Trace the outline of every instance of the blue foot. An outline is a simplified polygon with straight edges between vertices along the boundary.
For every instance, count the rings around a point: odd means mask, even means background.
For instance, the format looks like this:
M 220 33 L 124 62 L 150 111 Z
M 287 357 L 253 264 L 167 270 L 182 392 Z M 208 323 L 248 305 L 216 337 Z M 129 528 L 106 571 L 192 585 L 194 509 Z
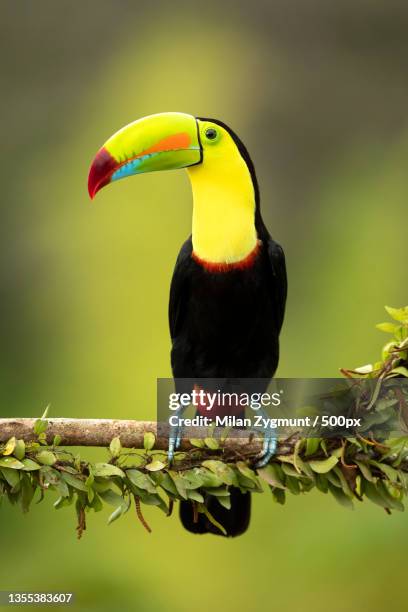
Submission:
M 277 439 L 272 432 L 265 431 L 264 434 L 263 446 L 262 450 L 258 456 L 258 459 L 254 467 L 259 468 L 263 467 L 267 465 L 276 452 L 277 446 Z
M 254 466 L 255 468 L 259 468 L 263 467 L 267 465 L 276 452 L 278 439 L 274 432 L 268 427 L 262 428 L 264 436 L 263 441 L 263 445 L 262 449 L 257 458 L 257 461 Z M 259 412 L 264 418 L 268 418 L 268 414 L 261 408 Z M 257 433 L 259 434 L 259 430 Z
M 168 459 L 168 463 L 171 464 L 174 458 L 174 453 L 179 447 L 181 442 L 182 434 L 182 427 L 179 425 L 170 427 L 168 452 L 167 455 Z M 180 416 L 184 412 L 184 408 L 177 410 L 177 415 Z

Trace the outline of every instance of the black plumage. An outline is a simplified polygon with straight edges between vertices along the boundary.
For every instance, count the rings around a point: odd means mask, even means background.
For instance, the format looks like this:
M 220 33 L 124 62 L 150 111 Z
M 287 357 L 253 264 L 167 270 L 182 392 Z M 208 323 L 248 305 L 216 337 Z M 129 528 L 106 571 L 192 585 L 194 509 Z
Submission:
M 206 378 L 249 378 L 264 379 L 266 385 L 275 373 L 279 358 L 279 335 L 283 322 L 287 289 L 285 261 L 283 250 L 270 236 L 263 222 L 260 211 L 258 186 L 254 166 L 244 145 L 232 130 L 221 122 L 211 119 L 204 119 L 220 125 L 230 133 L 248 167 L 253 181 L 255 196 L 255 225 L 259 242 L 259 249 L 251 264 L 241 269 L 233 266 L 218 270 L 208 269 L 194 258 L 191 236 L 184 244 L 177 259 L 170 290 L 169 319 L 172 342 L 171 361 L 174 379 L 188 378 L 195 380 Z M 225 528 L 229 536 L 238 535 L 247 529 L 250 515 L 250 495 L 236 489 L 231 491 L 231 510 L 225 510 L 213 497 L 206 498 L 206 504 L 210 512 Z M 194 533 L 220 533 L 202 513 L 195 523 L 192 502 L 182 502 L 180 514 L 183 525 Z

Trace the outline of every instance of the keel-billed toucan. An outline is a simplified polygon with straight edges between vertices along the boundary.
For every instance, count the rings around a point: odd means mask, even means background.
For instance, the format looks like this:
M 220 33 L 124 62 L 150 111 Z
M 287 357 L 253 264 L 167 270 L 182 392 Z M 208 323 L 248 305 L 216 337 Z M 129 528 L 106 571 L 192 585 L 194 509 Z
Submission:
M 127 176 L 158 170 L 186 168 L 191 182 L 193 194 L 192 234 L 183 245 L 176 263 L 170 290 L 169 319 L 172 344 L 171 361 L 174 379 L 240 379 L 257 379 L 266 385 L 277 369 L 279 354 L 279 335 L 284 315 L 287 286 L 284 254 L 281 248 L 270 236 L 261 217 L 258 186 L 253 163 L 243 143 L 231 129 L 218 120 L 198 118 L 182 113 L 163 113 L 143 118 L 128 125 L 112 136 L 96 154 L 89 173 L 89 193 L 92 199 L 100 189 L 109 183 Z M 219 504 L 214 496 L 208 496 L 205 501 L 208 509 L 230 536 L 238 535 L 247 529 L 250 513 L 250 494 L 231 488 L 231 509 L 227 510 Z M 182 502 L 180 514 L 184 527 L 195 533 L 221 533 L 202 513 L 197 516 L 190 502 Z M 276 439 L 265 436 L 263 462 L 267 461 L 275 450 Z M 170 439 L 169 455 L 171 460 L 179 436 Z

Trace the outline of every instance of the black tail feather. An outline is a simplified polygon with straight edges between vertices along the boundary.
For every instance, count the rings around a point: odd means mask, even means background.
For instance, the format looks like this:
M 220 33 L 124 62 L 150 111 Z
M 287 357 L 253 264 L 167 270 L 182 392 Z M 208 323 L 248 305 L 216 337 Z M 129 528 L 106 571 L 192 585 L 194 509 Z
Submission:
M 205 498 L 205 504 L 209 512 L 214 518 L 219 523 L 223 526 L 226 531 L 226 537 L 232 537 L 240 535 L 246 531 L 250 522 L 251 504 L 251 497 L 250 493 L 243 493 L 238 489 L 233 487 L 230 489 L 231 509 L 229 510 L 220 505 L 215 496 L 207 495 Z M 180 518 L 183 525 L 187 530 L 193 533 L 198 534 L 210 533 L 223 536 L 225 535 L 213 524 L 209 520 L 202 512 L 195 515 L 193 503 L 190 501 L 182 501 L 180 504 Z

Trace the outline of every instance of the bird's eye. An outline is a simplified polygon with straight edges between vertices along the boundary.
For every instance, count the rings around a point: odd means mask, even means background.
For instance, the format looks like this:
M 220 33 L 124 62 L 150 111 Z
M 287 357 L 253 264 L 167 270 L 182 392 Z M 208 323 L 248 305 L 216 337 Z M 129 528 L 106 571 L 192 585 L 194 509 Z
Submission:
M 209 128 L 205 131 L 205 135 L 207 139 L 212 140 L 216 139 L 218 134 L 217 135 L 217 131 L 213 128 Z

